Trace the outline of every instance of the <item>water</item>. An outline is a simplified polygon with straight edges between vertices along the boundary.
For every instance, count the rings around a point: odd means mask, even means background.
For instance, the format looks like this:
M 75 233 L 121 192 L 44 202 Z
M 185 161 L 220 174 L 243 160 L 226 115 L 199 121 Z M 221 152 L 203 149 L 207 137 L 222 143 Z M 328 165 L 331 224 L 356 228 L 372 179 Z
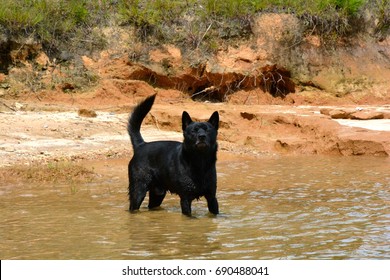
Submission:
M 353 157 L 349 158 L 331 157 L 292 157 L 224 160 L 218 162 L 218 196 L 221 213 L 218 217 L 209 216 L 204 198 L 193 203 L 193 219 L 181 215 L 178 196 L 167 195 L 162 210 L 148 212 L 146 200 L 139 214 L 128 213 L 126 162 L 107 162 L 104 167 L 106 172 L 114 174 L 110 179 L 82 185 L 54 185 L 46 184 L 9 186 L 2 184 L 0 188 L 0 259 L 7 259 L 386 259 L 390 258 L 390 161 L 386 158 Z

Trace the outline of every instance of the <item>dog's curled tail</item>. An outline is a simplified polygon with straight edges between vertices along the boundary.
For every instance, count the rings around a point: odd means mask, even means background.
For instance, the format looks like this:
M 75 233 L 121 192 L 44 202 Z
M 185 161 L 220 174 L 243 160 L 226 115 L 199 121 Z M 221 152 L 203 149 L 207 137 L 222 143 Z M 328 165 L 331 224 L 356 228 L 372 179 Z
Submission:
M 140 131 L 141 125 L 143 120 L 151 109 L 153 105 L 156 95 L 156 94 L 153 95 L 148 97 L 143 101 L 136 106 L 133 111 L 128 121 L 127 129 L 134 149 L 141 144 L 145 142 L 141 135 Z

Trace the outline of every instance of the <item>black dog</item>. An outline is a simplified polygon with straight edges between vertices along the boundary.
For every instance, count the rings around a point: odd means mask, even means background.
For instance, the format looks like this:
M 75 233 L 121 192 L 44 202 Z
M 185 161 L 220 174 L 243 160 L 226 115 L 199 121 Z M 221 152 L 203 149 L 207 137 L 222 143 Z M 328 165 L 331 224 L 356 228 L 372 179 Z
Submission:
M 188 113 L 184 111 L 182 115 L 182 125 L 184 137 L 183 143 L 174 141 L 158 141 L 146 143 L 140 133 L 141 123 L 150 110 L 154 102 L 156 94 L 147 98 L 134 109 L 129 119 L 127 128 L 130 136 L 134 152 L 133 157 L 129 163 L 128 169 L 129 179 L 129 187 L 130 211 L 135 211 L 139 209 L 148 191 L 149 191 L 149 203 L 148 208 L 152 209 L 160 206 L 167 192 L 179 194 L 182 213 L 191 216 L 191 204 L 193 200 L 205 196 L 209 211 L 214 214 L 219 214 L 218 203 L 216 197 L 216 176 L 217 132 L 219 124 L 219 115 L 216 110 L 207 122 L 193 122 Z

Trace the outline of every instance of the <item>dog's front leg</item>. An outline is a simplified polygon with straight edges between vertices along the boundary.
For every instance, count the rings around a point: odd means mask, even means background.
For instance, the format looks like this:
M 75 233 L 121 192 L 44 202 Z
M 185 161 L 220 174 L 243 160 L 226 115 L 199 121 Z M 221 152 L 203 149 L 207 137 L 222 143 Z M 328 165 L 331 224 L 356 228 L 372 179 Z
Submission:
M 189 216 L 191 216 L 191 206 L 192 200 L 189 199 L 185 197 L 181 197 L 180 204 L 181 204 L 182 214 Z

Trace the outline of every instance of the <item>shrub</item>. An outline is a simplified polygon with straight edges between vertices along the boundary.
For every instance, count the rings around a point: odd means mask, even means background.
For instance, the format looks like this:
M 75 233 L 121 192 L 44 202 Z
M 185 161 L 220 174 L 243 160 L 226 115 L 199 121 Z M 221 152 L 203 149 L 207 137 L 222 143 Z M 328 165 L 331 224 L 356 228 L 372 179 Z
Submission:
M 9 36 L 15 37 L 32 36 L 43 43 L 49 50 L 56 51 L 60 47 L 61 41 L 65 41 L 69 47 L 69 40 L 74 39 L 76 35 L 93 40 L 95 37 L 87 38 L 91 31 L 92 26 L 96 24 L 102 20 L 102 11 L 109 9 L 109 1 L 105 0 L 99 1 L 75 0 L 2 0 L 0 8 L 0 24 Z M 98 38 L 98 42 L 101 42 L 101 38 Z M 79 30 L 83 30 L 81 35 Z
M 145 0 L 120 0 L 119 5 L 119 11 L 122 21 L 135 25 L 141 38 L 145 39 L 151 35 L 157 38 L 158 43 L 165 40 L 172 41 L 182 41 L 186 46 L 199 47 L 201 40 L 211 37 L 223 39 L 250 36 L 253 18 L 257 13 L 266 12 L 277 12 L 294 13 L 306 24 L 307 29 L 320 35 L 333 35 L 338 36 L 347 35 L 356 30 L 356 18 L 360 17 L 360 11 L 366 1 L 362 0 L 223 0 L 194 0 L 180 1 L 158 0 L 151 1 Z M 175 35 L 173 30 L 185 31 L 182 35 Z M 190 38 L 190 44 L 186 38 Z
M 376 13 L 377 17 L 377 23 L 375 28 L 375 32 L 377 36 L 378 36 L 380 40 L 383 40 L 388 33 L 390 29 L 390 1 L 388 0 L 377 0 L 372 2 L 374 2 L 374 9 Z

